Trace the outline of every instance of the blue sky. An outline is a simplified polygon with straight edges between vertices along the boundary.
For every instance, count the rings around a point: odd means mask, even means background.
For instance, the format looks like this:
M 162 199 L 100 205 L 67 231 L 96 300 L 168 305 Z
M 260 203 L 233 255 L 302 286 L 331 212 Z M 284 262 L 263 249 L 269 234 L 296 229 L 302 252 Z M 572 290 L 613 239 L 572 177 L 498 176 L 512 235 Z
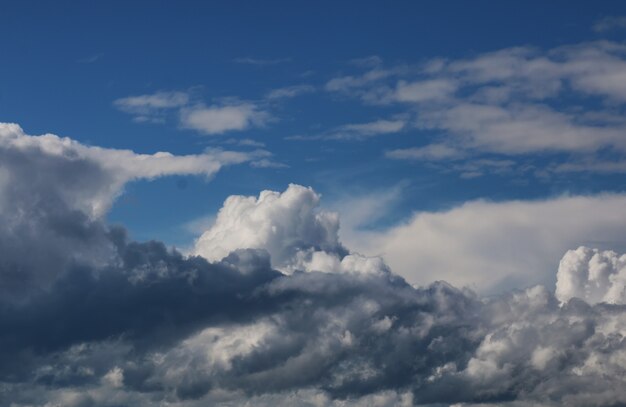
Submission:
M 310 186 L 323 195 L 323 206 L 350 212 L 350 205 L 377 200 L 385 202 L 345 227 L 367 231 L 383 231 L 409 221 L 414 213 L 443 211 L 480 199 L 491 201 L 532 200 L 623 191 L 624 169 L 620 118 L 624 99 L 619 87 L 594 83 L 584 75 L 602 75 L 602 65 L 624 60 L 623 50 L 609 49 L 624 40 L 626 6 L 618 2 L 499 2 L 399 1 L 384 5 L 380 2 L 319 2 L 299 5 L 293 2 L 132 2 L 61 2 L 37 4 L 25 1 L 1 5 L 0 120 L 18 123 L 29 134 L 54 133 L 85 144 L 148 153 L 197 154 L 207 149 L 247 151 L 263 150 L 265 156 L 253 163 L 225 167 L 209 181 L 204 176 L 182 175 L 130 183 L 108 214 L 110 222 L 124 224 L 135 239 L 157 239 L 184 248 L 190 246 L 230 194 L 255 195 L 263 189 L 283 191 L 290 182 Z M 494 128 L 487 117 L 491 114 L 510 116 L 510 127 Z M 599 73 L 575 67 L 601 57 Z M 603 243 L 610 249 L 624 248 L 622 239 L 608 239 Z M 546 60 L 564 64 L 560 69 L 535 67 Z M 609 170 L 590 170 L 607 161 L 616 167 Z M 488 94 L 496 88 L 507 88 L 508 96 Z M 495 111 L 459 111 L 487 106 Z M 498 69 L 519 68 L 501 77 Z M 602 56 L 588 55 L 597 49 Z
M 622 1 L 437 1 L 221 1 L 0 1 L 0 405 L 94 407 L 145 406 L 389 407 L 402 406 L 626 406 L 626 54 L 626 3 Z

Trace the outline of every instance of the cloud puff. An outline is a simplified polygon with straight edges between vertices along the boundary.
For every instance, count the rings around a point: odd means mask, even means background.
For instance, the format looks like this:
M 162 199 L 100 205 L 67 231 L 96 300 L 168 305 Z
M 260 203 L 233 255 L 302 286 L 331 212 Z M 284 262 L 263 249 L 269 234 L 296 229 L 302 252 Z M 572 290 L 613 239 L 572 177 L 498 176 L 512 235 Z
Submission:
M 626 304 L 626 256 L 620 256 L 612 251 L 603 251 L 583 247 L 568 251 L 561 260 L 557 274 L 556 297 L 561 301 L 565 302 L 573 298 L 580 298 L 591 304 L 599 303 Z
M 270 254 L 273 266 L 285 270 L 293 267 L 300 252 L 322 251 L 332 253 L 341 253 L 345 252 L 338 239 L 339 220 L 336 214 L 316 210 L 321 197 L 311 189 L 292 184 L 284 192 L 264 191 L 257 197 L 231 196 L 224 203 L 218 214 L 214 225 L 199 238 L 195 245 L 194 253 L 213 261 L 222 259 L 232 251 L 239 248 L 266 249 Z
M 183 127 L 195 130 L 208 135 L 219 134 L 230 131 L 237 130 L 244 130 L 254 126 L 261 126 L 265 124 L 270 117 L 267 113 L 258 109 L 258 107 L 250 103 L 234 104 L 221 106 L 215 105 L 206 107 L 204 106 L 196 106 L 182 109 L 180 113 L 180 122 Z

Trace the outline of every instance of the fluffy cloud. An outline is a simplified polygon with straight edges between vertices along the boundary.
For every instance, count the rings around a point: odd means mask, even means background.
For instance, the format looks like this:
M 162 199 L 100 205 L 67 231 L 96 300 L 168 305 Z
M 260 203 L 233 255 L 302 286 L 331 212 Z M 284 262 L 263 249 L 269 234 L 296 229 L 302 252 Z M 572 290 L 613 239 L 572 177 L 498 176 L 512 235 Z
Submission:
M 195 245 L 194 253 L 213 261 L 220 260 L 236 249 L 245 248 L 264 249 L 270 254 L 273 266 L 287 271 L 300 261 L 297 257 L 305 252 L 310 253 L 317 251 L 340 254 L 345 252 L 338 239 L 339 220 L 336 214 L 316 210 L 321 197 L 311 189 L 292 184 L 282 193 L 271 191 L 262 191 L 258 197 L 231 196 L 224 203 L 218 214 L 214 225 L 199 238 Z
M 557 275 L 556 296 L 559 300 L 565 302 L 573 298 L 580 298 L 591 304 L 599 303 L 626 304 L 626 256 L 620 256 L 612 251 L 603 251 L 581 247 L 575 250 L 568 251 L 560 262 Z
M 270 117 L 267 113 L 258 109 L 258 107 L 250 103 L 241 103 L 237 104 L 227 105 L 222 106 L 216 105 L 206 107 L 204 106 L 196 106 L 182 109 L 180 117 L 181 125 L 185 128 L 193 129 L 205 134 L 213 135 L 235 130 L 244 130 L 254 126 L 261 126 L 265 124 Z

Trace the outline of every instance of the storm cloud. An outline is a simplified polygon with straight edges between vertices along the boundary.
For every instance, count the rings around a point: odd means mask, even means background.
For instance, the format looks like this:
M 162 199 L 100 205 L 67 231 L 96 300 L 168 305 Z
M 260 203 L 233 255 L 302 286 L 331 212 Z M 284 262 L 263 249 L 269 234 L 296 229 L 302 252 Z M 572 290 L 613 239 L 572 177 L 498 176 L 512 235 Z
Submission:
M 283 192 L 264 191 L 257 197 L 231 197 L 226 201 L 213 226 L 197 241 L 196 255 L 185 256 L 159 242 L 131 242 L 123 228 L 106 225 L 95 208 L 106 208 L 129 180 L 166 174 L 147 171 L 143 160 L 130 151 L 112 168 L 99 156 L 117 153 L 53 137 L 38 139 L 25 135 L 16 127 L 5 127 L 1 142 L 0 267 L 0 404 L 13 406 L 238 405 L 362 406 L 484 404 L 606 406 L 626 404 L 626 311 L 622 294 L 611 296 L 624 265 L 617 254 L 583 249 L 567 253 L 559 269 L 557 291 L 537 286 L 487 299 L 441 281 L 417 288 L 388 269 L 383 259 L 350 252 L 338 239 L 339 217 L 318 208 L 320 197 L 313 189 L 292 185 Z M 202 170 L 175 167 L 170 173 L 207 173 Z M 591 295 L 588 287 L 597 280 L 605 284 Z

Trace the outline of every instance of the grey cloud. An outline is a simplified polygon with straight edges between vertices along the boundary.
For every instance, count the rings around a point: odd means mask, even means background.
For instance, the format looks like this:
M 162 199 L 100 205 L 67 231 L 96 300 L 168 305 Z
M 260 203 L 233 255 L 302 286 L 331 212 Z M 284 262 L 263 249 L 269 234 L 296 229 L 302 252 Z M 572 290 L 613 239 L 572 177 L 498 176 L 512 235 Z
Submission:
M 11 231 L 19 231 L 21 252 L 10 246 L 12 239 L 0 239 L 0 254 L 12 261 L 0 267 L 2 281 L 14 275 L 25 279 L 18 299 L 0 295 L 0 404 L 18 406 L 103 406 L 171 404 L 175 406 L 226 405 L 418 405 L 464 403 L 527 403 L 607 406 L 626 403 L 624 364 L 625 346 L 623 305 L 601 303 L 592 305 L 574 297 L 562 304 L 548 289 L 537 287 L 488 299 L 441 282 L 415 288 L 390 270 L 381 259 L 351 253 L 338 241 L 338 218 L 317 208 L 320 197 L 311 189 L 293 185 L 281 194 L 266 190 L 259 198 L 231 197 L 216 219 L 220 236 L 237 240 L 211 262 L 201 257 L 184 256 L 159 242 L 131 242 L 122 228 L 112 228 L 66 199 L 71 196 L 107 185 L 110 174 L 94 159 L 52 155 L 36 148 L 13 150 L 3 145 L 3 203 L 0 216 L 11 219 Z M 259 224 L 268 231 L 257 240 L 243 241 L 247 226 Z M 62 261 L 32 261 L 44 251 L 62 256 Z M 271 268 L 274 261 L 291 264 L 289 276 Z M 46 273 L 46 284 L 34 284 L 25 276 Z M 79 169 L 76 180 L 64 180 Z M 19 209 L 28 216 L 12 216 Z

